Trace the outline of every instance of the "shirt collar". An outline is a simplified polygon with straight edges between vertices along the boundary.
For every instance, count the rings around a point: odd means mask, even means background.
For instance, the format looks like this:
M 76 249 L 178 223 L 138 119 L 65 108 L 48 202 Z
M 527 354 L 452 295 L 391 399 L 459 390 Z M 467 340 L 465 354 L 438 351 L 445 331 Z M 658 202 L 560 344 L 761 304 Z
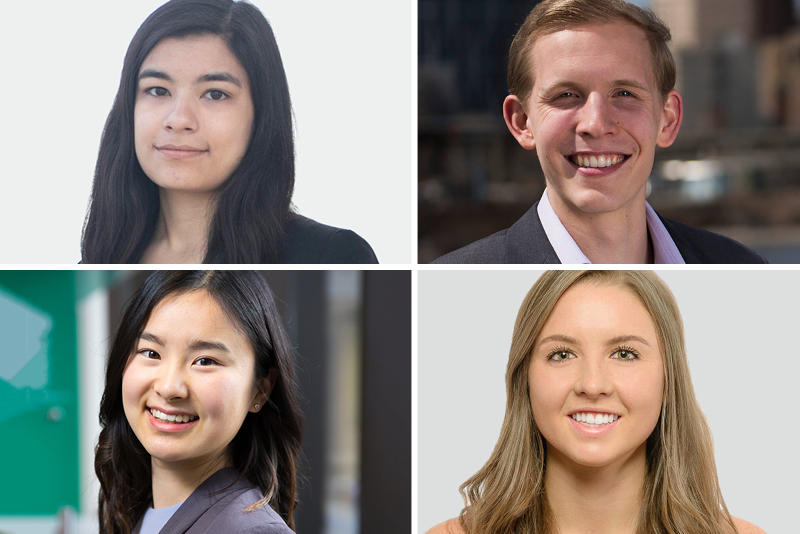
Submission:
M 546 235 L 561 263 L 566 264 L 592 264 L 574 240 L 565 227 L 549 202 L 546 188 L 536 210 Z M 685 263 L 678 249 L 663 223 L 651 206 L 646 201 L 646 222 L 654 252 L 654 264 L 681 264 Z

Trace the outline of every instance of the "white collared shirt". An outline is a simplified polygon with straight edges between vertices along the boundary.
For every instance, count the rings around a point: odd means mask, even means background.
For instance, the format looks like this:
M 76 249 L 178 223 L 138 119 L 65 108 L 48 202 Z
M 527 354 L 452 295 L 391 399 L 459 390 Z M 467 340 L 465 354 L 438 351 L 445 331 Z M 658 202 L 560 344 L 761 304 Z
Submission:
M 562 223 L 549 202 L 546 188 L 536 210 L 546 235 L 561 263 L 566 264 L 588 264 L 592 263 L 579 247 Z M 646 201 L 646 222 L 654 252 L 654 264 L 685 264 L 684 260 L 673 240 L 662 222 L 652 207 Z

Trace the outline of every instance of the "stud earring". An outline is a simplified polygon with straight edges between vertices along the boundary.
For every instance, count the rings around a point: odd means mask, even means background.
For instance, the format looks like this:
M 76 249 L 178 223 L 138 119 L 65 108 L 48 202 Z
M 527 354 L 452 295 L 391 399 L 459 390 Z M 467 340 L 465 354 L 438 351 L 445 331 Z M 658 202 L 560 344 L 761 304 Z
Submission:
M 257 403 L 257 404 L 254 405 L 254 408 L 255 410 L 259 410 L 261 407 L 261 405 Z

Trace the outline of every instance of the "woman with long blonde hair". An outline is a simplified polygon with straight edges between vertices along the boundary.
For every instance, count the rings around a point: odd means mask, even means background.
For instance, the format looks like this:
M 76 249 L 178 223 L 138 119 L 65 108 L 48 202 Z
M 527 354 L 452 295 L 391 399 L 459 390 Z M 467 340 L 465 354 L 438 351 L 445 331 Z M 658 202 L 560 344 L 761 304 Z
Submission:
M 547 271 L 532 287 L 520 307 L 515 324 L 506 375 L 507 403 L 499 439 L 487 463 L 460 487 L 465 505 L 459 517 L 434 527 L 429 534 L 491 534 L 650 533 L 678 534 L 763 533 L 760 528 L 730 515 L 722 496 L 716 471 L 710 430 L 695 398 L 688 367 L 682 323 L 676 301 L 667 286 L 651 271 Z

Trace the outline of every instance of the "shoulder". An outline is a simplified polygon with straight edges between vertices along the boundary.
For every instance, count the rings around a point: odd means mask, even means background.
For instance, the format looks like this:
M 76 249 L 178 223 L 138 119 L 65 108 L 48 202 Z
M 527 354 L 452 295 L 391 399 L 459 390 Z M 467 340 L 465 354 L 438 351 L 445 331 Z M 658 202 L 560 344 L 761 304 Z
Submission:
M 285 227 L 285 231 L 282 258 L 282 263 L 351 263 L 356 264 L 377 263 L 377 259 L 371 247 L 366 241 L 353 231 L 325 225 L 298 214 L 292 214 Z
M 277 512 L 268 505 L 264 505 L 252 511 L 244 510 L 262 498 L 260 491 L 254 487 L 246 491 L 240 493 L 232 500 L 225 502 L 223 506 L 216 506 L 210 510 L 213 514 L 213 524 L 209 525 L 208 532 L 216 531 L 217 526 L 222 531 L 252 534 L 294 534 Z
M 439 524 L 435 526 L 426 532 L 426 534 L 464 534 L 464 531 L 460 524 L 459 518 L 454 518 Z
M 696 228 L 661 217 L 661 219 L 673 240 L 678 247 L 687 263 L 767 263 L 761 256 L 733 239 L 708 231 Z
M 504 229 L 444 255 L 431 262 L 437 264 L 478 264 L 505 263 L 506 240 L 508 229 Z
M 760 528 L 753 524 L 741 519 L 734 517 L 732 517 L 734 524 L 738 530 L 738 534 L 766 534 L 766 532 Z

